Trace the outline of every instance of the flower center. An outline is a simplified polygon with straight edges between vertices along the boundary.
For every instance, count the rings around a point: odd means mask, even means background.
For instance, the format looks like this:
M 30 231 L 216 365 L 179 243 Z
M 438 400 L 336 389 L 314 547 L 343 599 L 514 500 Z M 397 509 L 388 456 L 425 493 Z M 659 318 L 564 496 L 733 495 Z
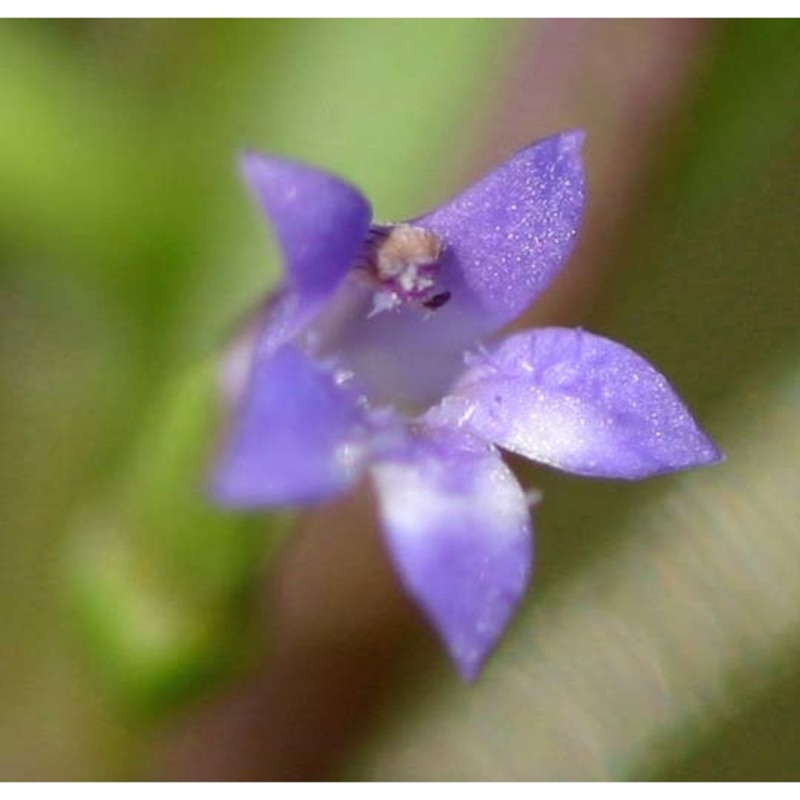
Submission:
M 358 266 L 375 289 L 372 312 L 370 316 L 396 308 L 407 302 L 415 302 L 432 311 L 445 304 L 450 299 L 450 293 L 436 290 L 436 277 L 444 246 L 440 238 L 431 231 L 405 224 L 393 226 L 373 226 L 368 235 L 366 252 Z
M 354 381 L 364 393 L 364 400 L 375 408 L 388 407 L 410 416 L 419 414 L 438 401 L 463 367 L 464 340 L 456 303 L 450 304 L 451 292 L 446 260 L 449 255 L 445 242 L 433 232 L 407 224 L 391 225 L 374 225 L 368 233 L 362 252 L 329 301 L 311 323 L 298 334 L 296 341 L 319 361 L 328 365 L 339 381 L 344 384 Z

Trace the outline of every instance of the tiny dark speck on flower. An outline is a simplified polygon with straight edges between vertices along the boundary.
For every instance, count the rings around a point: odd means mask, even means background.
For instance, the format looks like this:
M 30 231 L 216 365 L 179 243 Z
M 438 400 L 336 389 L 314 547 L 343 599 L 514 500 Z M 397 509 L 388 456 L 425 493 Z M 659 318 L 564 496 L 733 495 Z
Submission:
M 285 274 L 249 340 L 256 343 L 245 353 L 236 347 L 235 357 L 248 371 L 227 369 L 226 397 L 234 397 L 232 420 L 213 475 L 211 492 L 218 503 L 233 508 L 304 507 L 330 500 L 355 486 L 365 475 L 371 479 L 387 550 L 402 582 L 438 632 L 463 677 L 473 679 L 500 638 L 526 590 L 533 562 L 532 494 L 523 490 L 501 456 L 505 450 L 577 475 L 633 480 L 718 461 L 722 456 L 660 373 L 642 357 L 620 344 L 580 329 L 546 328 L 499 337 L 497 332 L 521 314 L 557 276 L 574 246 L 584 210 L 583 132 L 570 131 L 533 143 L 445 204 L 400 224 L 375 222 L 369 202 L 355 187 L 323 170 L 274 156 L 246 153 L 241 172 L 271 223 L 284 257 Z
M 426 308 L 433 310 L 440 308 L 450 300 L 451 292 L 445 291 L 432 296 L 429 300 L 424 301 L 423 304 Z

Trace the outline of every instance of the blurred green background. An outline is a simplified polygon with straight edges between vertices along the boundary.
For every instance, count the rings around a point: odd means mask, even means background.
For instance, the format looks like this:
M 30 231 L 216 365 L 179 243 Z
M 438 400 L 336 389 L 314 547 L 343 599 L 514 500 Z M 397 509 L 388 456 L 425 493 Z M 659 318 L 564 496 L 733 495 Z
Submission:
M 3 489 L 0 513 L 0 779 L 257 778 L 800 780 L 800 505 L 796 467 L 800 456 L 800 265 L 800 24 L 793 21 L 96 21 L 0 23 L 0 468 Z M 508 637 L 478 684 L 462 686 L 391 576 L 364 501 L 358 499 L 304 520 L 292 538 L 289 519 L 223 515 L 208 506 L 201 491 L 220 426 L 213 371 L 228 338 L 279 274 L 274 243 L 236 176 L 235 154 L 249 145 L 324 166 L 362 186 L 382 219 L 403 219 L 434 205 L 527 143 L 571 126 L 586 129 L 590 196 L 586 227 L 571 266 L 526 319 L 527 324 L 582 324 L 642 351 L 668 375 L 729 456 L 724 466 L 636 485 L 593 482 L 520 467 L 524 480 L 546 492 L 537 520 L 537 581 Z

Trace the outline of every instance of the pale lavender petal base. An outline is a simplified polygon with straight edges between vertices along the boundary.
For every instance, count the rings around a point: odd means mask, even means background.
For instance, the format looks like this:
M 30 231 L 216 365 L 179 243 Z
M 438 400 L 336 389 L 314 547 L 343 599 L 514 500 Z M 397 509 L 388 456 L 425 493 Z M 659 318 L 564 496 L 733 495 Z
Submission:
M 385 535 L 391 556 L 403 582 L 437 629 L 464 678 L 473 679 L 505 629 L 528 584 L 532 557 L 532 536 L 529 510 L 520 486 L 495 449 L 448 432 L 440 432 L 415 442 L 404 454 L 377 464 L 372 468 Z
M 371 206 L 355 187 L 324 171 L 284 159 L 248 152 L 241 160 L 242 173 L 268 216 L 283 250 L 288 280 L 294 289 L 306 295 L 326 295 L 332 291 L 346 273 L 361 250 L 371 221 Z
M 349 488 L 359 475 L 366 455 L 368 424 L 354 394 L 338 384 L 331 374 L 313 362 L 295 347 L 288 345 L 278 350 L 271 359 L 257 362 L 252 370 L 248 387 L 220 458 L 212 484 L 212 491 L 217 501 L 226 506 L 242 508 L 310 504 L 330 498 Z
M 469 431 L 514 452 L 570 472 L 596 477 L 636 479 L 721 460 L 721 453 L 699 427 L 666 379 L 640 356 L 621 345 L 581 330 L 550 328 L 522 333 L 509 338 L 492 352 L 477 356 L 439 413 Z

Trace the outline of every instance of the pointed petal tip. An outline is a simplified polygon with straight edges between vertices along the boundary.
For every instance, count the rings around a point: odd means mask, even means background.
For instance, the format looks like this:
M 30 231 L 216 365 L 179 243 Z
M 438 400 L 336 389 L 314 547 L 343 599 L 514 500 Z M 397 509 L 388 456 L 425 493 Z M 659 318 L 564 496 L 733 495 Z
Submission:
M 710 437 L 708 437 L 698 426 L 697 433 L 699 440 L 697 448 L 693 458 L 687 460 L 684 465 L 673 468 L 668 468 L 666 471 L 670 472 L 679 469 L 686 469 L 706 467 L 722 463 L 728 459 L 726 455 L 716 444 Z
M 485 646 L 480 650 L 459 651 L 451 646 L 444 637 L 446 649 L 452 663 L 461 681 L 467 684 L 474 684 L 482 677 L 490 659 L 496 650 L 498 645 L 502 639 L 502 634 L 492 644 Z
M 482 673 L 488 655 L 478 659 L 460 660 L 456 655 L 450 654 L 453 660 L 459 676 L 464 683 L 472 684 L 478 680 Z
M 251 160 L 255 160 L 261 157 L 260 151 L 250 147 L 241 147 L 237 152 L 236 160 L 239 165 L 243 166 Z
M 623 480 L 636 481 L 665 476 L 686 470 L 700 469 L 717 465 L 725 461 L 727 457 L 694 421 L 687 411 L 689 429 L 685 433 L 688 452 L 662 453 L 658 459 L 629 466 L 615 475 L 597 475 L 592 472 L 575 471 L 575 474 L 584 474 L 589 477 L 608 477 Z M 557 468 L 561 467 L 557 464 L 553 464 Z M 688 444 L 694 439 L 693 444 Z
M 284 189 L 284 183 L 290 183 L 298 177 L 308 173 L 315 173 L 323 180 L 334 178 L 329 173 L 288 158 L 247 147 L 240 150 L 237 155 L 238 170 L 241 177 L 259 199 L 263 199 L 265 190 L 273 185 L 277 188 Z
M 722 463 L 727 460 L 727 456 L 710 437 L 705 436 L 705 448 L 701 455 L 697 465 L 700 466 L 712 465 Z
M 587 134 L 583 129 L 572 129 L 561 134 L 562 145 L 565 149 L 569 149 L 579 153 L 584 146 Z
M 616 476 L 624 480 L 639 480 L 668 475 L 685 470 L 691 470 L 714 466 L 726 461 L 726 455 L 700 427 L 687 410 L 687 429 L 684 434 L 687 444 L 687 451 L 672 453 L 662 453 L 662 459 L 654 463 L 638 465 L 637 469 L 631 469 L 630 473 Z
M 351 194 L 357 197 L 359 205 L 367 205 L 371 211 L 369 203 L 356 186 L 336 173 L 309 163 L 289 157 L 277 155 L 249 147 L 239 148 L 236 159 L 240 173 L 247 183 L 251 183 L 254 178 L 265 177 L 264 172 L 273 172 L 275 177 L 281 177 L 284 172 L 289 179 L 304 177 L 321 183 L 318 188 L 333 186 L 336 191 Z
M 603 475 L 596 475 L 590 472 L 575 471 L 574 474 L 584 475 L 588 477 L 608 477 L 615 479 L 629 481 L 637 481 L 671 475 L 675 473 L 690 470 L 701 469 L 718 465 L 726 460 L 725 455 L 713 447 L 707 451 L 700 450 L 692 457 L 684 460 L 634 469 L 614 475 L 607 476 Z M 551 465 L 559 469 L 559 465 Z
M 282 164 L 295 164 L 301 166 L 307 166 L 290 158 L 277 155 L 248 145 L 238 148 L 236 156 L 237 163 L 242 167 L 249 165 L 256 165 L 261 164 L 268 165 L 272 163 Z
M 247 147 L 239 150 L 236 156 L 236 161 L 239 173 L 246 183 L 252 183 L 254 173 L 261 169 L 268 168 L 273 157 L 252 148 Z
M 543 139 L 536 140 L 523 148 L 520 152 L 524 152 L 531 151 L 549 143 L 556 144 L 561 153 L 580 158 L 587 135 L 583 129 L 576 128 L 554 134 Z

